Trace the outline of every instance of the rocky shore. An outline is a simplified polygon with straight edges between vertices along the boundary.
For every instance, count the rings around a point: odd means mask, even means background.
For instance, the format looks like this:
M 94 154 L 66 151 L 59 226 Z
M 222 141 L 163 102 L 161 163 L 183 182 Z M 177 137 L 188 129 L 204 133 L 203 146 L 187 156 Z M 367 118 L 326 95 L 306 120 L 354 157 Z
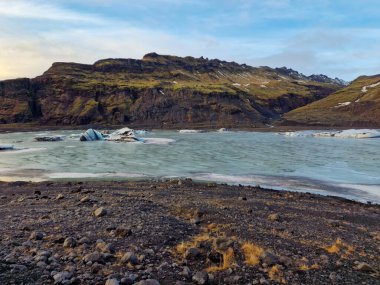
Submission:
M 136 284 L 140 285 L 173 284 L 368 284 L 380 284 L 380 205 L 363 204 L 343 199 L 309 194 L 267 190 L 259 187 L 244 187 L 201 183 L 195 183 L 189 180 L 173 180 L 162 182 L 88 182 L 0 183 L 0 284 L 102 284 L 111 285 Z

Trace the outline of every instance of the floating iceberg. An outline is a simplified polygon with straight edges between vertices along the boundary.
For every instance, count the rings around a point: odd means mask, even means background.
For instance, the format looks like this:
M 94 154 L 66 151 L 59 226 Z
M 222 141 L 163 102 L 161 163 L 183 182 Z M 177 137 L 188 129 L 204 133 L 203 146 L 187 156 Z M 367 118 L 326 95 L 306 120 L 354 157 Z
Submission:
M 285 136 L 292 137 L 310 137 L 333 138 L 353 138 L 357 139 L 368 138 L 380 138 L 380 132 L 379 130 L 367 129 L 349 129 L 351 130 L 329 131 L 318 132 L 304 131 L 289 132 L 279 133 Z
M 148 133 L 148 131 L 146 130 L 136 130 L 133 132 L 137 135 L 143 135 Z
M 277 134 L 283 135 L 289 137 L 308 137 L 313 136 L 313 133 L 309 132 L 295 131 L 293 132 L 281 132 Z
M 228 129 L 226 128 L 221 128 L 216 131 L 218 132 L 228 132 Z
M 106 140 L 113 141 L 117 141 L 134 142 L 138 141 L 143 142 L 144 140 L 135 136 L 135 134 L 134 130 L 131 129 L 126 127 L 116 131 L 107 136 L 106 135 Z
M 130 142 L 134 142 L 138 141 L 142 142 L 145 140 L 136 137 L 134 132 L 132 129 L 128 128 L 123 128 L 121 129 L 116 131 L 108 135 L 109 134 L 104 134 L 100 132 L 93 129 L 89 129 L 80 136 L 80 141 L 104 141 L 102 140 L 111 141 L 119 141 Z
M 1 144 L 0 147 L 0 151 L 2 151 L 13 150 L 14 148 L 14 146 L 10 144 Z
M 50 142 L 63 141 L 65 137 L 66 136 L 61 135 L 58 135 L 54 136 L 39 136 L 35 137 L 35 140 L 41 142 Z
M 203 132 L 202 130 L 198 130 L 186 129 L 182 129 L 184 130 L 180 130 L 177 132 L 182 133 L 188 134 L 191 133 L 199 133 Z
M 80 141 L 92 141 L 105 140 L 105 135 L 93 129 L 89 129 L 83 133 L 80 137 Z
M 380 138 L 380 131 L 377 130 L 367 129 L 358 130 L 354 129 L 350 129 L 352 130 L 335 131 L 327 132 L 315 133 L 314 136 L 317 137 L 327 137 L 348 138 L 354 138 L 358 139 L 365 138 Z

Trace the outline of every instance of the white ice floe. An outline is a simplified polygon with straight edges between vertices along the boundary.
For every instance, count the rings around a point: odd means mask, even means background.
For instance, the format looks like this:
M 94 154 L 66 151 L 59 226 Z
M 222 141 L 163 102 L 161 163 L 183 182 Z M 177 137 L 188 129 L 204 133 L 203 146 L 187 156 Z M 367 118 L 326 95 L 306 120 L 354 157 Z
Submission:
M 184 130 L 180 130 L 177 132 L 185 134 L 192 133 L 200 133 L 204 131 L 200 130 L 186 129 L 182 129 Z
M 334 132 L 331 132 L 331 137 L 344 138 L 354 138 L 358 139 L 365 138 L 380 138 L 380 131 L 376 130 L 369 129 L 355 130 L 357 129 L 352 129 L 350 130 L 346 130 Z M 314 136 L 318 136 L 316 133 Z
M 372 129 L 360 129 L 362 130 L 354 129 L 349 129 L 351 130 L 333 131 L 325 131 L 321 132 L 311 131 L 301 131 L 289 132 L 279 133 L 281 134 L 288 137 L 309 137 L 330 138 L 353 138 L 357 139 L 370 138 L 380 138 L 380 131 Z
M 144 144 L 162 145 L 167 145 L 175 142 L 175 140 L 174 139 L 162 138 L 144 138 Z
M 0 153 L 3 154 L 10 154 L 23 153 L 36 152 L 40 151 L 47 150 L 47 148 L 15 148 L 5 151 L 1 151 Z
M 341 102 L 343 103 L 338 103 L 338 105 L 334 106 L 334 108 L 338 108 L 350 105 L 352 103 L 350 102 Z
M 62 141 L 64 140 L 66 136 L 64 135 L 53 135 L 51 136 L 48 135 L 44 136 L 38 136 L 34 138 L 36 141 L 41 142 L 53 142 Z
M 0 144 L 0 151 L 7 151 L 12 150 L 14 149 L 14 145 L 8 144 Z
M 144 142 L 144 140 L 136 137 L 135 132 L 135 131 L 127 127 L 126 127 L 116 131 L 105 137 L 105 140 L 114 141 L 134 142 Z
M 146 130 L 136 130 L 133 132 L 137 135 L 143 135 L 148 133 L 148 131 Z
M 216 131 L 220 133 L 224 132 L 228 132 L 228 129 L 226 128 L 221 128 Z
M 376 82 L 378 83 L 370 84 L 372 85 L 363 86 L 361 90 L 362 93 L 366 93 L 368 90 L 368 88 L 372 88 L 376 87 L 380 85 L 380 82 Z
M 287 137 L 305 137 L 312 136 L 312 134 L 307 132 L 297 131 L 293 131 L 295 132 L 281 132 L 277 134 L 283 135 Z

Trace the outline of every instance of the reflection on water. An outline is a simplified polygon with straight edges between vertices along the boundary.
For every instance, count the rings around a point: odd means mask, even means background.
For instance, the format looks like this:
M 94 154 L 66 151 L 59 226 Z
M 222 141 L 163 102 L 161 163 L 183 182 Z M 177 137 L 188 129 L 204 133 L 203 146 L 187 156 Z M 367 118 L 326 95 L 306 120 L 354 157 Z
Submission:
M 0 144 L 13 144 L 18 148 L 28 148 L 23 150 L 0 153 L 0 180 L 80 178 L 97 178 L 118 179 L 170 177 L 191 177 L 198 180 L 224 182 L 238 184 L 260 185 L 280 189 L 287 189 L 345 196 L 350 198 L 380 202 L 380 139 L 348 139 L 305 137 L 286 137 L 274 133 L 236 132 L 180 133 L 172 131 L 160 131 L 149 133 L 145 136 L 147 143 L 83 142 L 69 138 L 73 131 L 43 133 L 46 135 L 67 135 L 66 140 L 61 142 L 34 142 L 33 138 L 40 133 L 16 133 L 0 135 Z

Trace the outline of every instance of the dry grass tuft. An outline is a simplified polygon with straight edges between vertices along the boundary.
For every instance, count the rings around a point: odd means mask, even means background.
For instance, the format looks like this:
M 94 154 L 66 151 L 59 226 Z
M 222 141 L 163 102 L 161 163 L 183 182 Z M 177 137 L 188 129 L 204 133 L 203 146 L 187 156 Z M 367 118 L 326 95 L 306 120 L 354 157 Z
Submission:
M 322 248 L 331 254 L 341 254 L 342 259 L 343 258 L 347 258 L 355 251 L 354 247 L 349 245 L 344 242 L 339 238 L 335 239 L 337 240 L 330 246 L 324 247 Z
M 227 269 L 232 268 L 236 266 L 236 262 L 235 255 L 233 248 L 229 248 L 224 252 L 220 252 L 223 256 L 223 261 L 221 265 L 217 266 L 212 266 L 206 269 L 207 272 L 213 272 L 222 271 Z
M 255 266 L 259 264 L 260 262 L 260 256 L 264 253 L 264 249 L 249 242 L 244 242 L 241 248 L 243 251 L 245 257 L 245 261 L 247 265 L 251 266 Z
M 282 266 L 278 265 L 273 265 L 268 272 L 268 276 L 270 279 L 270 280 L 278 282 L 282 284 L 286 284 L 286 279 L 284 278 L 284 274 L 282 268 L 283 270 Z

